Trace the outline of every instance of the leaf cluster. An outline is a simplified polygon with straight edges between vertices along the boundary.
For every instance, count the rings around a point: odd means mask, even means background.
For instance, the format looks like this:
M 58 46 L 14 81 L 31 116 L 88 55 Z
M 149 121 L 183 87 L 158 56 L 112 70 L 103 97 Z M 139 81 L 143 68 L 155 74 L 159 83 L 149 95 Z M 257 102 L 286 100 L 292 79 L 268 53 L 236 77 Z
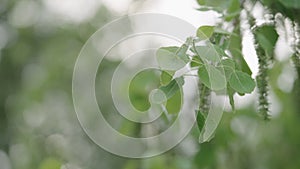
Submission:
M 158 48 L 156 55 L 158 64 L 162 71 L 161 76 L 161 87 L 158 88 L 165 94 L 165 97 L 159 97 L 161 98 L 170 99 L 175 92 L 177 92 L 184 83 L 183 75 L 178 78 L 174 77 L 175 72 L 187 66 L 191 72 L 196 71 L 200 87 L 201 85 L 200 96 L 200 103 L 199 110 L 195 110 L 197 114 L 197 120 L 199 129 L 202 131 L 200 137 L 200 142 L 209 141 L 213 134 L 216 125 L 209 122 L 221 118 L 222 114 L 208 114 L 209 104 L 208 98 L 211 91 L 217 94 L 228 96 L 233 109 L 234 109 L 234 103 L 233 96 L 236 92 L 241 95 L 252 92 L 256 85 L 254 80 L 251 76 L 251 72 L 243 58 L 243 56 L 232 56 L 236 53 L 231 53 L 230 41 L 236 39 L 237 35 L 234 34 L 213 26 L 202 26 L 198 28 L 195 37 L 191 37 L 187 38 L 186 42 L 179 47 L 175 46 L 165 47 Z M 241 55 L 241 51 L 237 54 Z M 206 121 L 205 124 L 202 122 Z

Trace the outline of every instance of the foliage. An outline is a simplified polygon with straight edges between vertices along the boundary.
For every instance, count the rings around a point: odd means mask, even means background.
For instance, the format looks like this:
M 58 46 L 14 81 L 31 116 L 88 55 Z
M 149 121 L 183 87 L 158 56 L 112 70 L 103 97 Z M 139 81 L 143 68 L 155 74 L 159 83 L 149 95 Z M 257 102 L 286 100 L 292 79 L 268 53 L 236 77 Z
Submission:
M 34 2 L 30 0 L 14 1 L 2 0 L 0 4 L 0 28 L 5 28 L 5 34 L 0 31 L 1 41 L 7 37 L 7 44 L 0 46 L 0 168 L 9 164 L 16 169 L 30 169 L 34 168 L 49 169 L 81 168 L 86 169 L 118 168 L 131 169 L 171 169 L 250 168 L 298 169 L 300 165 L 299 156 L 300 131 L 298 131 L 300 116 L 299 98 L 300 90 L 299 74 L 300 70 L 299 39 L 300 6 L 298 0 L 227 0 L 196 0 L 199 4 L 198 12 L 213 11 L 219 14 L 219 21 L 214 25 L 200 26 L 194 36 L 189 38 L 180 46 L 161 47 L 157 52 L 157 61 L 161 68 L 153 73 L 145 71 L 135 76 L 129 87 L 129 98 L 134 107 L 139 110 L 147 110 L 152 101 L 163 105 L 167 113 L 163 113 L 163 120 L 153 123 L 158 133 L 172 125 L 172 118 L 176 118 L 182 104 L 181 87 L 188 83 L 185 76 L 194 76 L 198 79 L 199 105 L 198 110 L 191 110 L 197 116 L 197 125 L 183 142 L 173 149 L 159 156 L 146 159 L 128 159 L 115 156 L 101 149 L 88 138 L 78 123 L 73 109 L 71 88 L 73 67 L 80 48 L 93 32 L 113 18 L 114 14 L 102 5 L 95 16 L 81 23 L 63 22 L 56 16 L 49 21 L 46 16 L 48 10 L 44 8 L 42 1 L 34 1 L 40 20 L 29 22 L 22 26 L 13 24 L 12 19 L 13 12 L 21 3 Z M 104 110 L 106 119 L 116 130 L 125 135 L 139 137 L 147 135 L 148 126 L 131 122 L 121 117 L 115 109 L 110 94 L 110 80 L 120 61 L 104 60 L 99 67 L 95 86 L 99 107 Z M 254 54 L 251 59 L 258 59 L 259 71 L 257 75 L 250 69 L 243 53 L 245 32 L 249 32 L 254 37 L 251 45 L 255 47 L 257 58 Z M 211 112 L 214 95 L 226 96 L 231 107 L 219 113 Z M 292 52 L 287 60 L 278 59 L 276 49 L 281 38 L 291 46 Z M 265 16 L 271 15 L 263 24 L 259 24 L 255 9 L 261 3 Z M 257 104 L 248 98 L 256 91 L 258 95 Z M 192 71 L 178 77 L 177 73 L 186 68 Z M 248 104 L 241 106 L 240 100 L 243 96 Z M 264 119 L 273 118 L 267 123 L 263 122 L 256 112 Z M 213 122 L 220 122 L 218 129 Z M 284 28 L 280 27 L 280 21 L 284 23 Z M 152 97 L 147 97 L 152 90 Z M 282 47 L 280 51 L 288 50 Z
M 221 1 L 215 0 L 211 1 L 201 0 L 197 0 L 198 4 L 201 6 L 198 10 L 203 11 L 212 10 L 221 14 L 222 22 L 226 22 L 234 26 L 233 31 L 224 30 L 222 24 L 215 26 L 211 26 L 207 25 L 199 27 L 196 33 L 197 37 L 188 37 L 183 47 L 178 47 L 173 52 L 173 56 L 170 52 L 169 55 L 159 52 L 167 48 L 163 47 L 158 50 L 157 59 L 162 70 L 166 69 L 176 71 L 187 65 L 188 61 L 192 67 L 197 69 L 197 73 L 199 77 L 199 92 L 205 92 L 200 95 L 200 110 L 196 110 L 198 126 L 201 132 L 200 137 L 200 143 L 203 142 L 203 136 L 206 130 L 215 129 L 215 126 L 209 125 L 211 120 L 218 123 L 220 116 L 215 116 L 211 114 L 215 111 L 208 112 L 209 102 L 205 100 L 209 94 L 205 88 L 207 88 L 212 92 L 217 92 L 225 89 L 225 94 L 228 95 L 231 106 L 234 110 L 234 101 L 233 96 L 236 92 L 241 95 L 252 92 L 257 85 L 259 93 L 259 113 L 265 120 L 269 120 L 270 114 L 268 96 L 269 92 L 268 85 L 268 72 L 270 68 L 270 64 L 274 59 L 274 49 L 279 37 L 275 25 L 275 20 L 267 21 L 262 25 L 258 25 L 253 13 L 246 6 L 245 2 L 252 4 L 252 10 L 258 2 L 232 0 L 230 1 Z M 254 39 L 253 44 L 255 45 L 258 58 L 259 72 L 256 79 L 256 83 L 251 77 L 252 73 L 243 57 L 240 34 L 241 34 L 241 19 L 240 12 L 244 10 L 247 14 L 247 20 L 250 25 L 251 31 L 254 35 Z M 266 0 L 261 2 L 267 7 L 282 6 L 278 11 L 275 7 L 275 12 L 281 11 L 286 16 L 298 24 L 296 19 L 293 14 L 294 10 L 300 8 L 299 1 L 290 0 L 286 1 L 268 1 Z M 294 46 L 294 55 L 293 59 L 296 67 L 298 66 L 299 58 L 297 54 L 300 50 Z M 295 31 L 294 45 L 298 43 L 299 34 Z M 283 8 L 288 9 L 292 8 L 291 13 L 282 11 Z M 170 57 L 164 64 L 159 60 Z M 167 47 L 170 49 L 175 49 L 175 47 Z M 205 142 L 211 139 L 205 138 Z M 192 52 L 189 54 L 187 48 Z M 197 46 L 196 43 L 203 44 Z M 206 124 L 211 127 L 206 128 Z

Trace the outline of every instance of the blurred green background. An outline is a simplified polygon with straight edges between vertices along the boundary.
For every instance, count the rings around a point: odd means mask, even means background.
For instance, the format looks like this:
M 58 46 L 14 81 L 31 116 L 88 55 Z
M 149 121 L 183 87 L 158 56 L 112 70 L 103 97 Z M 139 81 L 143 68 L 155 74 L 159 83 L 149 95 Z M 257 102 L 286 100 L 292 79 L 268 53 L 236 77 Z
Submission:
M 197 141 L 200 134 L 196 126 L 184 141 L 173 149 L 159 156 L 146 159 L 129 159 L 116 156 L 103 150 L 91 141 L 82 129 L 76 117 L 72 101 L 72 75 L 75 62 L 80 50 L 88 38 L 99 28 L 118 16 L 117 12 L 111 10 L 95 1 L 87 8 L 83 0 L 78 6 L 80 16 L 72 15 L 61 17 L 60 13 L 69 9 L 62 7 L 58 8 L 60 1 L 42 0 L 0 0 L 0 169 L 133 169 L 208 169 L 213 168 L 230 169 L 300 169 L 300 134 L 299 81 L 287 72 L 294 72 L 293 68 L 288 60 L 278 61 L 273 67 L 270 78 L 274 110 L 273 119 L 269 122 L 263 122 L 256 112 L 256 101 L 252 99 L 243 106 L 239 106 L 236 112 L 225 112 L 215 138 L 210 142 L 199 145 Z M 101 82 L 107 83 L 119 61 L 104 60 L 99 68 L 99 77 L 101 74 Z M 129 135 L 141 135 L 141 125 L 120 121 L 119 130 Z M 106 112 L 115 112 L 109 93 L 102 93 L 101 97 L 108 98 L 105 103 L 101 103 L 101 108 Z M 285 79 L 292 79 L 292 85 L 288 88 L 283 85 Z M 115 114 L 105 114 L 108 119 Z M 149 75 L 148 79 L 153 77 Z

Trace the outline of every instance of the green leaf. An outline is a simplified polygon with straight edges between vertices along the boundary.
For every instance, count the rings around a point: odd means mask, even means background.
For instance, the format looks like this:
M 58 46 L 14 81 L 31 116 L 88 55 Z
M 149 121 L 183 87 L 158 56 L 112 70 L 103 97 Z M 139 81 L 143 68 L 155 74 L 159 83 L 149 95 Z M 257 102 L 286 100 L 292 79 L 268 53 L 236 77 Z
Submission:
M 200 5 L 209 6 L 217 8 L 219 8 L 219 11 L 224 10 L 225 10 L 229 7 L 230 3 L 230 1 L 226 0 L 197 0 L 198 4 Z
M 182 102 L 182 96 L 180 91 L 177 91 L 172 97 L 167 100 L 166 108 L 169 114 L 178 114 L 181 108 Z
M 186 65 L 188 63 L 189 59 L 187 55 L 186 54 L 187 49 L 188 51 L 188 47 L 185 45 L 181 46 L 183 47 L 162 47 L 157 50 L 156 57 L 159 65 L 161 69 L 165 70 L 169 70 L 176 71 L 180 69 Z
M 160 78 L 160 82 L 162 86 L 163 84 L 163 86 L 169 84 L 170 81 L 172 80 L 173 76 L 175 73 L 174 71 L 162 71 Z
M 183 44 L 176 52 L 177 56 L 184 61 L 185 61 L 185 63 L 189 62 L 190 61 L 186 53 L 188 49 L 188 46 L 185 44 Z
M 251 77 L 251 76 L 246 73 L 239 71 L 234 71 L 231 76 L 229 80 L 230 87 L 236 91 L 240 93 L 250 93 L 254 90 L 255 86 L 255 82 Z
M 229 43 L 229 50 L 232 55 L 232 56 L 234 60 L 236 64 L 237 62 L 237 67 L 244 72 L 248 73 L 250 76 L 252 73 L 252 72 L 244 58 L 244 57 L 241 51 L 242 49 L 242 41 L 241 36 L 230 36 Z M 240 33 L 239 27 L 238 29 L 237 27 L 234 31 L 235 34 L 239 35 Z
M 231 59 L 225 59 L 220 62 L 220 67 L 219 69 L 221 72 L 224 71 L 225 75 L 227 81 L 229 81 L 229 77 L 230 78 L 232 73 L 233 73 L 234 70 L 235 72 L 235 64 L 233 60 Z
M 261 0 L 262 4 L 268 6 L 269 6 L 275 1 L 273 0 Z
M 257 40 L 260 46 L 265 50 L 268 55 L 269 56 L 273 56 L 275 46 L 279 36 L 274 26 L 265 25 L 257 29 L 255 33 L 256 37 Z
M 214 51 L 215 49 L 221 59 L 222 56 L 227 56 L 224 50 L 224 48 L 223 50 L 220 46 L 216 45 L 211 45 L 212 48 L 214 48 Z
M 223 67 L 227 67 L 233 69 L 235 68 L 235 64 L 233 60 L 231 59 L 225 59 L 220 62 L 220 63 Z
M 298 0 L 279 0 L 285 7 L 290 8 L 295 8 L 299 9 L 300 7 L 300 1 Z
M 176 94 L 177 90 L 178 92 L 183 85 L 184 83 L 184 79 L 183 77 L 179 77 L 174 79 L 168 84 L 169 85 L 159 87 L 160 90 L 163 91 L 163 92 L 165 95 L 167 99 L 171 98 L 172 96 Z
M 240 2 L 240 0 L 231 0 L 231 3 L 229 7 L 227 12 L 230 13 L 234 13 L 238 11 L 240 11 L 240 5 L 241 7 Z
M 204 126 L 206 117 L 205 116 L 201 111 L 197 110 L 196 113 L 197 116 L 196 117 L 197 125 L 200 132 L 201 132 Z
M 201 81 L 204 85 L 212 90 L 216 90 L 215 91 L 224 89 L 226 86 L 226 79 L 224 75 L 224 74 L 220 73 L 222 72 L 213 66 L 208 64 L 206 65 L 200 66 L 198 70 L 198 75 Z
M 241 7 L 240 2 L 240 0 L 231 0 L 231 3 L 227 11 L 227 15 L 225 17 L 226 21 L 229 21 L 236 17 L 240 14 L 240 5 Z
M 230 21 L 235 18 L 239 16 L 240 12 L 241 11 L 237 11 L 235 12 L 226 14 L 225 16 L 225 20 L 228 21 Z
M 198 4 L 201 5 L 205 5 L 205 0 L 197 0 Z
M 219 34 L 228 35 L 234 35 L 234 34 L 223 29 L 218 27 L 215 27 L 214 32 Z
M 218 62 L 221 61 L 221 57 L 219 53 L 217 47 L 216 49 L 214 45 L 210 45 L 206 46 L 197 46 L 195 47 L 196 51 L 195 52 L 193 48 L 192 51 L 193 52 L 198 55 L 199 55 L 202 60 L 210 61 L 214 62 Z
M 215 131 L 218 125 L 219 124 L 223 114 L 223 111 L 218 108 L 216 108 L 212 107 L 209 112 L 207 117 L 205 121 L 205 123 L 200 133 L 199 139 L 199 143 L 202 143 L 210 141 L 214 136 Z
M 199 8 L 196 9 L 199 11 L 205 12 L 208 11 L 215 10 L 215 8 L 203 6 Z
M 234 58 L 240 70 L 241 70 L 246 73 L 250 75 L 252 75 L 252 72 L 242 53 L 240 50 L 237 49 L 232 51 L 237 55 L 234 55 Z
M 202 26 L 198 28 L 197 33 L 197 37 L 198 37 L 203 40 L 208 39 L 211 37 L 214 32 L 214 26 Z
M 192 68 L 193 67 L 197 67 L 201 65 L 203 65 L 203 63 L 197 55 L 195 55 L 192 59 L 190 64 Z

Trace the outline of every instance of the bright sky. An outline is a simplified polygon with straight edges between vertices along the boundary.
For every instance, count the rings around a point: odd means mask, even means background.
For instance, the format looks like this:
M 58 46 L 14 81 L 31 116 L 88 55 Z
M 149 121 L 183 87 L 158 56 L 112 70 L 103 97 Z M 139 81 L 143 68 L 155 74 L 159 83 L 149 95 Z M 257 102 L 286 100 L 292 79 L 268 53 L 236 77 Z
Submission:
M 136 2 L 131 3 L 130 4 L 131 0 L 102 0 L 103 3 L 109 8 L 121 14 L 134 13 L 138 12 L 139 13 L 148 12 L 155 13 L 159 13 L 166 14 L 178 17 L 184 20 L 189 22 L 195 26 L 197 27 L 200 25 L 210 25 L 214 24 L 214 18 L 216 17 L 215 13 L 211 12 L 211 14 L 207 15 L 207 13 L 202 13 L 196 10 L 195 10 L 198 6 L 196 0 L 147 0 L 142 6 L 136 7 L 140 3 Z

